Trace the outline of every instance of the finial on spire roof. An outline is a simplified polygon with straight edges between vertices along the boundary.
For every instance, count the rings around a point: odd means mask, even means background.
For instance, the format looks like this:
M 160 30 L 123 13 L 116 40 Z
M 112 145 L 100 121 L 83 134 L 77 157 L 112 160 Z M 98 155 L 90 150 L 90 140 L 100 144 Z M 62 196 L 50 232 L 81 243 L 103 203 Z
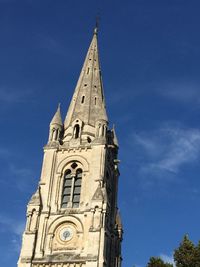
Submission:
M 98 32 L 99 25 L 100 17 L 98 14 L 96 17 L 96 21 L 95 25 L 94 34 L 97 34 Z

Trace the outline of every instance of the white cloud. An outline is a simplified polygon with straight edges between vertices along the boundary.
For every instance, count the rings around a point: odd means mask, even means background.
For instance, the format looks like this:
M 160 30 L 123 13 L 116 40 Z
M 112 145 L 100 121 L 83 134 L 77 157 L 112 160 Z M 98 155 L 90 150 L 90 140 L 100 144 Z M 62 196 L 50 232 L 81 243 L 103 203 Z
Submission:
M 168 263 L 173 264 L 174 267 L 175 265 L 175 263 L 173 259 L 173 256 L 171 256 L 164 254 L 160 254 L 160 258 L 165 262 Z
M 1 215 L 0 213 L 0 232 L 6 232 L 12 234 L 11 244 L 12 248 L 15 252 L 19 252 L 21 244 L 21 240 L 22 234 L 24 230 L 25 226 L 25 222 L 19 221 L 14 220 L 14 219 L 9 217 L 5 215 Z
M 150 132 L 142 133 L 133 136 L 134 145 L 136 145 L 139 147 L 138 151 L 140 154 L 142 149 L 143 156 L 143 161 L 140 167 L 140 171 L 144 173 L 150 172 L 158 175 L 164 172 L 178 173 L 183 166 L 190 163 L 195 162 L 199 158 L 200 154 L 200 130 L 196 129 L 187 129 L 175 126 L 167 126 Z
M 141 134 L 135 134 L 134 137 L 134 143 L 135 143 L 143 148 L 148 155 L 152 157 L 156 157 L 156 156 L 161 154 L 162 150 L 164 149 L 161 143 L 158 139 L 159 139 L 159 137 L 155 135 L 150 135 L 152 136 Z
M 196 103 L 200 103 L 200 84 L 196 83 L 192 83 L 184 81 L 185 82 L 177 82 L 165 83 L 165 85 L 160 85 L 158 90 L 157 91 L 162 95 L 171 99 L 173 99 L 180 102 L 186 103 L 191 102 Z
M 6 231 L 4 230 L 11 232 L 16 235 L 19 236 L 21 236 L 25 226 L 25 223 L 23 222 L 18 222 L 15 220 L 5 215 L 1 215 L 0 213 L 0 219 L 1 231 Z

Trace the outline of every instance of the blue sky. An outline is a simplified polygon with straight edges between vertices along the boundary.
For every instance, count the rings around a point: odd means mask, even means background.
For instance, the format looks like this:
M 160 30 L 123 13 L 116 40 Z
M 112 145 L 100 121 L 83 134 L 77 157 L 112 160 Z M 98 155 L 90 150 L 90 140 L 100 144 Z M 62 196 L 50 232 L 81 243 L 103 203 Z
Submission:
M 0 266 L 15 267 L 18 256 L 25 219 L 26 205 L 37 185 L 40 174 L 43 153 L 42 148 L 47 141 L 49 123 L 57 107 L 57 103 L 61 102 L 63 118 L 66 112 L 87 50 L 91 39 L 96 14 L 100 12 L 101 16 L 99 38 L 100 53 L 107 107 L 111 125 L 115 123 L 120 145 L 121 173 L 119 191 L 119 205 L 123 219 L 124 230 L 123 253 L 123 267 L 133 266 L 144 267 L 150 256 L 160 256 L 170 260 L 173 250 L 179 243 L 186 232 L 195 243 L 200 239 L 199 221 L 200 185 L 200 78 L 199 74 L 200 64 L 200 35 L 199 31 L 200 19 L 199 13 L 200 3 L 194 0 L 128 0 L 120 1 L 62 0 L 58 1 L 46 0 L 0 0 L 0 118 L 1 128 L 0 151 L 0 200 L 2 204 L 0 212 Z

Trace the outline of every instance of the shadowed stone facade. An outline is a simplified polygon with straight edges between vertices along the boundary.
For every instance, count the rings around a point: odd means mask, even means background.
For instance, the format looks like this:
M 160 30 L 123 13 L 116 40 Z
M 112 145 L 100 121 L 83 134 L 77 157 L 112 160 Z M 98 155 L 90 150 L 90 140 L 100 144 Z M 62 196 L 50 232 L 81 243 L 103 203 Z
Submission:
M 119 175 L 117 153 L 118 155 L 118 143 L 114 128 L 109 130 L 105 106 L 97 43 L 97 30 L 96 28 L 73 96 L 64 123 L 62 121 L 59 106 L 50 124 L 48 144 L 44 147 L 44 157 L 40 181 L 36 192 L 29 201 L 27 209 L 27 222 L 23 237 L 21 252 L 18 263 L 18 267 L 102 267 L 121 267 L 121 254 L 122 228 L 120 217 L 117 206 L 118 179 Z

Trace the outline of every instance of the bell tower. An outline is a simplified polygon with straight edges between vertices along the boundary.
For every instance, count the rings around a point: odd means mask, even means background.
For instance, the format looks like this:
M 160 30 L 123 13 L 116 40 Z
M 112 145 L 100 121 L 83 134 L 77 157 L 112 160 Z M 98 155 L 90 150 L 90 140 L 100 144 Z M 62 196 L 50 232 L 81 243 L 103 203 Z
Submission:
M 97 39 L 97 28 L 95 28 L 93 36 L 64 122 L 61 120 L 60 104 L 50 124 L 48 142 L 44 149 L 44 159 L 38 188 L 29 201 L 27 208 L 27 221 L 23 237 L 21 251 L 17 267 L 121 267 L 121 244 L 123 231 L 117 204 L 118 179 L 119 175 L 118 164 L 118 143 L 114 128 L 110 129 L 108 125 L 100 66 Z

